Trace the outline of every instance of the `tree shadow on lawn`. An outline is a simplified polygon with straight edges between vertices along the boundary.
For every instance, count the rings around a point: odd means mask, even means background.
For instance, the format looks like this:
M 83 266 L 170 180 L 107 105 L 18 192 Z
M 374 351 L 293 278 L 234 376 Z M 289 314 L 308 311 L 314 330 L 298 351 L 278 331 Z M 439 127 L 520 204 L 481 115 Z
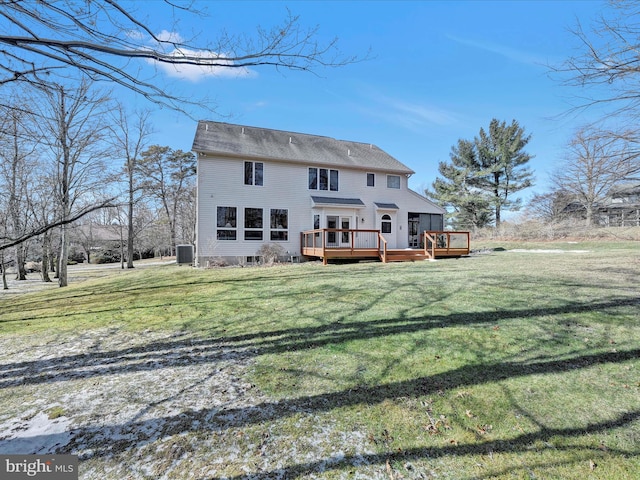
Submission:
M 251 276 L 247 278 L 210 277 L 194 279 L 190 277 L 179 278 L 173 277 L 167 278 L 165 282 L 157 284 L 150 284 L 149 280 L 144 277 L 132 279 L 125 275 L 120 279 L 114 280 L 110 277 L 107 284 L 109 290 L 105 290 L 105 285 L 101 283 L 88 285 L 84 284 L 76 285 L 80 290 L 62 290 L 56 287 L 48 293 L 52 296 L 45 300 L 50 303 L 89 298 L 93 295 L 113 294 L 118 295 L 137 294 L 141 296 L 165 289 L 169 286 L 173 292 L 184 290 L 186 294 L 195 287 L 218 285 L 226 287 L 239 285 L 244 288 L 249 284 L 274 283 L 274 278 L 277 278 L 278 283 L 295 281 L 304 282 L 312 274 L 315 280 L 320 277 L 334 278 L 336 272 L 330 269 L 320 269 L 306 272 L 292 271 L 275 277 L 267 272 L 263 272 L 257 267 L 245 270 Z M 13 297 L 7 308 L 7 312 L 29 310 L 33 308 L 33 299 L 28 297 Z M 137 273 L 134 271 L 126 271 L 126 273 Z
M 31 361 L 15 362 L 0 365 L 0 388 L 22 385 L 31 385 L 89 378 L 98 376 L 158 370 L 164 368 L 186 366 L 197 364 L 212 364 L 231 357 L 246 358 L 312 349 L 357 340 L 364 340 L 400 334 L 414 333 L 455 326 L 473 326 L 496 323 L 505 320 L 542 316 L 549 316 L 615 309 L 621 307 L 640 305 L 640 299 L 628 298 L 619 298 L 590 304 L 570 304 L 560 307 L 453 314 L 352 322 L 343 320 L 312 327 L 292 328 L 209 339 L 186 338 L 181 340 L 153 342 L 134 347 L 108 351 L 97 351 Z
M 618 428 L 622 428 L 640 419 L 640 411 L 633 411 L 621 415 L 613 420 L 590 424 L 583 427 L 558 429 L 550 428 L 543 428 L 536 432 L 520 435 L 513 438 L 488 441 L 476 444 L 450 445 L 441 447 L 417 448 L 373 454 L 362 454 L 342 456 L 288 466 L 270 471 L 233 476 L 210 477 L 206 480 L 267 480 L 275 478 L 291 479 L 304 478 L 312 474 L 328 470 L 349 470 L 359 466 L 376 465 L 388 465 L 398 462 L 405 462 L 427 459 L 431 460 L 446 457 L 453 457 L 521 453 L 531 451 L 531 445 L 541 442 L 547 444 L 543 450 L 551 452 L 562 450 L 584 451 L 586 461 L 592 458 L 595 449 L 579 445 L 561 446 L 547 445 L 555 438 L 560 437 L 564 440 L 588 435 L 592 435 Z M 618 450 L 608 449 L 609 453 L 633 457 L 640 455 L 640 450 Z M 487 477 L 494 478 L 500 473 L 492 472 Z M 520 465 L 508 470 L 520 470 L 524 467 Z M 539 467 L 543 468 L 551 465 L 540 463 Z M 473 478 L 480 479 L 482 475 L 474 475 Z M 551 464 L 557 466 L 558 461 Z M 391 474 L 389 478 L 396 478 Z M 530 469 L 532 465 L 526 465 Z
M 192 410 L 149 420 L 128 422 L 118 425 L 75 429 L 73 442 L 59 449 L 56 453 L 74 453 L 81 445 L 90 445 L 93 457 L 112 456 L 115 442 L 119 451 L 124 451 L 174 436 L 191 432 L 217 431 L 263 424 L 295 415 L 329 412 L 338 408 L 379 404 L 386 400 L 433 395 L 441 392 L 533 375 L 563 373 L 602 364 L 623 362 L 640 358 L 640 348 L 626 351 L 576 356 L 570 359 L 532 362 L 502 362 L 491 364 L 465 366 L 451 371 L 415 379 L 271 402 L 266 402 L 245 408 Z M 531 445 L 538 441 L 549 442 L 555 437 L 560 437 L 567 441 L 584 435 L 590 435 L 625 427 L 640 419 L 640 410 L 632 410 L 612 419 L 569 428 L 548 428 L 541 425 L 538 431 L 517 436 L 478 443 L 388 451 L 383 453 L 347 455 L 294 465 L 272 471 L 242 475 L 232 478 L 238 480 L 243 479 L 298 478 L 327 469 L 336 470 L 368 465 L 383 465 L 388 461 L 406 461 L 427 458 L 431 459 L 447 456 L 467 456 L 530 451 Z M 161 432 L 159 437 L 110 442 L 104 428 L 114 432 Z M 550 451 L 562 449 L 581 450 L 592 453 L 596 449 L 577 444 L 573 446 L 545 446 Z M 610 449 L 609 454 L 638 456 L 640 449 L 621 451 Z M 37 442 L 47 441 L 46 436 Z
M 184 338 L 173 341 L 154 342 L 137 347 L 103 352 L 94 352 L 0 365 L 0 389 L 19 385 L 33 385 L 114 374 L 156 370 L 179 366 L 205 365 L 228 359 L 233 355 L 244 359 L 262 355 L 304 350 L 339 343 L 455 326 L 492 325 L 498 321 L 530 317 L 610 310 L 640 304 L 640 299 L 624 297 L 589 304 L 575 303 L 553 308 L 521 309 L 482 313 L 463 313 L 355 322 L 340 321 L 319 326 L 294 328 L 209 339 Z M 93 449 L 93 456 L 113 456 L 112 446 L 105 430 L 115 432 L 141 432 L 158 431 L 160 436 L 146 439 L 133 438 L 121 447 L 125 450 L 180 434 L 237 428 L 278 420 L 296 415 L 329 412 L 334 409 L 360 405 L 376 405 L 386 400 L 433 395 L 439 392 L 534 375 L 568 372 L 601 364 L 621 363 L 640 358 L 640 348 L 620 351 L 583 354 L 561 359 L 539 359 L 532 361 L 507 361 L 469 365 L 433 375 L 408 380 L 270 402 L 239 408 L 209 408 L 185 411 L 148 420 L 136 419 L 120 424 L 72 429 L 74 439 L 56 453 L 72 453 L 80 445 L 101 445 Z M 269 472 L 240 476 L 236 478 L 302 478 L 320 468 L 341 469 L 366 464 L 383 464 L 388 461 L 461 455 L 523 451 L 533 442 L 557 436 L 569 438 L 626 426 L 640 419 L 640 411 L 632 411 L 611 420 L 575 428 L 561 429 L 542 428 L 537 432 L 510 438 L 470 445 L 450 445 L 445 447 L 425 448 L 378 454 L 348 456 L 294 465 Z M 31 439 L 36 443 L 48 444 L 47 435 Z M 638 451 L 623 452 L 624 455 L 638 455 Z
M 11 322 L 29 322 L 82 316 L 114 313 L 119 315 L 123 310 L 123 298 L 132 295 L 130 304 L 125 307 L 127 311 L 159 309 L 180 306 L 180 302 L 167 302 L 163 296 L 163 303 L 135 305 L 131 304 L 150 292 L 167 290 L 167 284 L 150 285 L 142 279 L 134 282 L 129 282 L 124 286 L 104 292 L 103 285 L 83 287 L 81 291 L 72 293 L 55 291 L 55 296 L 40 300 L 35 304 L 29 298 L 23 302 L 13 302 L 1 309 L 3 315 L 19 314 L 21 318 L 8 320 L 0 317 L 0 323 Z M 181 300 L 195 291 L 194 287 L 200 287 L 210 285 L 219 285 L 223 287 L 212 295 L 206 295 L 206 299 L 189 299 L 187 306 L 192 307 L 204 306 L 209 307 L 218 304 L 224 305 L 235 300 L 245 305 L 251 305 L 255 302 L 276 300 L 281 298 L 288 300 L 293 296 L 287 286 L 291 281 L 303 286 L 309 275 L 299 273 L 278 277 L 276 282 L 273 276 L 264 274 L 248 278 L 191 280 L 171 283 L 171 295 Z M 328 284 L 319 286 L 327 294 L 331 288 L 336 288 L 331 281 L 335 279 L 335 272 L 317 272 L 313 271 L 314 282 L 320 277 L 326 276 Z M 268 296 L 257 293 L 265 289 L 262 283 L 278 285 L 279 293 L 269 291 Z M 51 310 L 57 308 L 65 308 L 66 313 L 38 314 L 40 310 Z M 296 292 L 301 295 L 308 294 L 317 290 L 310 289 Z M 91 304 L 94 295 L 99 295 L 99 303 Z M 387 292 L 382 292 L 377 300 L 381 301 Z M 117 306 L 108 306 L 112 300 Z M 401 289 L 404 285 L 393 285 Z M 357 286 L 349 291 L 359 290 Z M 113 288 L 113 281 L 109 285 Z

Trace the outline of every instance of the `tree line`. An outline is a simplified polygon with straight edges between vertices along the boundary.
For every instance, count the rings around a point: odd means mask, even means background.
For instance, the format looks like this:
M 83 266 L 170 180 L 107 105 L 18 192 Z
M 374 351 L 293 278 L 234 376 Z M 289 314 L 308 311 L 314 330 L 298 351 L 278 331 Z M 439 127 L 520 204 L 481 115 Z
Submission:
M 191 206 L 194 198 L 196 165 L 194 155 L 168 146 L 148 145 L 152 129 L 148 112 L 129 112 L 89 80 L 84 79 L 77 85 L 49 84 L 44 88 L 16 90 L 11 102 L 0 107 L 0 191 L 6 194 L 0 198 L 0 265 L 5 272 L 6 251 L 12 250 L 18 280 L 26 278 L 25 266 L 27 259 L 39 258 L 44 281 L 50 281 L 49 270 L 54 271 L 60 287 L 68 283 L 67 262 L 72 235 L 76 230 L 75 243 L 83 245 L 80 237 L 88 235 L 77 226 L 86 223 L 127 229 L 122 242 L 126 244 L 127 267 L 133 268 L 134 249 L 147 230 L 155 230 L 157 239 L 164 239 L 154 247 L 167 249 L 173 255 L 177 241 L 192 242 L 195 235 L 195 220 Z M 93 245 L 87 243 L 84 254 L 89 259 Z

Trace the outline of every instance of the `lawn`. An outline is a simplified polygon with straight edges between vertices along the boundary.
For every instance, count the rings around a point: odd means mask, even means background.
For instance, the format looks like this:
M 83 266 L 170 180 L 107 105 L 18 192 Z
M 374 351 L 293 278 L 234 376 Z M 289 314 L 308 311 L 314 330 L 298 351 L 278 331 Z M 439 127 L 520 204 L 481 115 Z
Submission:
M 323 266 L 317 263 L 282 266 L 202 270 L 173 266 L 153 267 L 82 280 L 67 288 L 0 297 L 0 453 L 71 453 L 79 455 L 81 479 L 294 479 L 412 479 L 435 478 L 466 479 L 640 479 L 640 246 L 638 242 L 593 242 L 505 244 L 486 243 L 483 253 L 464 259 L 394 264 L 368 263 Z

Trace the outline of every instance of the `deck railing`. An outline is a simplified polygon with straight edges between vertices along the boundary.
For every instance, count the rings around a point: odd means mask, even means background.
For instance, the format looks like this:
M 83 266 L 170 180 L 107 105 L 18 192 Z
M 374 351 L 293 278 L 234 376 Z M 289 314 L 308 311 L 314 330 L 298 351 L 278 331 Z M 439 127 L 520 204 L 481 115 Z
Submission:
M 388 259 L 387 240 L 383 237 L 381 233 L 378 233 L 379 243 L 381 247 L 380 249 L 379 247 L 379 254 L 381 259 L 383 263 L 387 263 Z
M 328 257 L 337 257 L 341 256 L 356 257 L 376 256 L 380 248 L 380 231 L 374 230 L 336 229 L 323 228 L 301 232 L 301 255 L 321 257 L 325 262 Z
M 449 257 L 468 255 L 470 251 L 470 232 L 462 232 L 427 231 L 423 233 L 424 243 L 424 248 L 416 249 L 401 249 L 397 250 L 389 249 L 387 241 L 379 230 L 330 229 L 324 228 L 301 232 L 301 255 L 321 258 L 326 265 L 328 258 L 380 258 L 385 264 L 389 261 L 398 261 L 400 257 L 417 259 L 415 254 L 421 251 L 426 258 Z
M 432 259 L 438 256 L 455 256 L 468 255 L 470 251 L 470 232 L 462 231 L 424 231 L 424 238 L 425 253 Z

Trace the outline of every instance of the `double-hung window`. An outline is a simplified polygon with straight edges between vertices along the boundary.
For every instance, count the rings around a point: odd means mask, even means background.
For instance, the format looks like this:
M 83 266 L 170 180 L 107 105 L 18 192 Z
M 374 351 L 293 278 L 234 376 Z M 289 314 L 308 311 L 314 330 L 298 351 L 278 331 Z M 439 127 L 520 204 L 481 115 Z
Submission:
M 244 208 L 245 215 L 244 220 L 244 240 L 256 240 L 260 241 L 263 240 L 263 209 L 259 208 Z
M 373 173 L 367 173 L 367 186 L 370 187 L 374 187 L 375 185 L 375 174 Z
M 270 241 L 288 241 L 288 209 L 270 209 Z
M 237 217 L 237 207 L 219 206 L 217 208 L 217 240 L 237 240 L 237 225 L 236 221 Z
M 308 170 L 308 188 L 312 190 L 339 191 L 339 175 L 338 170 L 321 168 L 310 167 Z
M 400 176 L 398 175 L 387 175 L 387 188 L 398 189 L 400 189 Z
M 244 184 L 248 185 L 263 186 L 263 177 L 264 165 L 262 162 L 258 162 L 244 161 Z

